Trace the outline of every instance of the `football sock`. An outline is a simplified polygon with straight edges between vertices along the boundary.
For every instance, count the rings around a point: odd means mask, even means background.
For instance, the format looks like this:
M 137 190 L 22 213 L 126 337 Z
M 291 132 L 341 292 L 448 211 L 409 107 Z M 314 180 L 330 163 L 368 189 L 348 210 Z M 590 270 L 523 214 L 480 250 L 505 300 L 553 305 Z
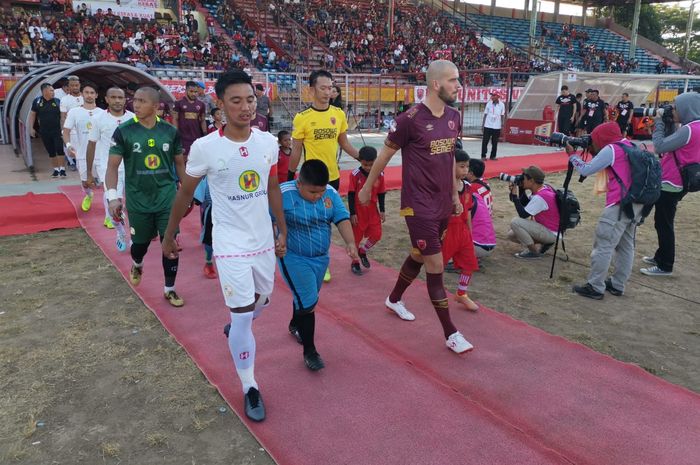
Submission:
M 315 312 L 309 312 L 297 315 L 297 319 L 298 329 L 303 342 L 303 351 L 305 355 L 315 353 L 316 351 L 314 342 L 315 326 Z
M 470 283 L 471 275 L 462 273 L 460 276 L 458 286 L 458 294 L 463 294 L 467 292 L 469 281 Z
M 259 317 L 264 307 L 268 304 L 269 304 L 269 296 L 265 295 L 260 295 L 254 304 L 253 318 L 255 319 Z
M 149 247 L 149 243 L 143 244 L 132 243 L 130 251 L 134 266 L 138 268 L 143 267 L 143 259 Z
M 426 273 L 426 279 L 429 296 L 442 326 L 445 337 L 446 338 L 457 331 L 457 330 L 451 320 L 449 313 L 449 304 L 443 284 L 443 273 Z
M 103 203 L 105 214 L 105 218 L 108 218 L 108 216 L 111 220 L 111 217 L 109 213 L 109 202 L 107 198 L 106 191 L 105 194 L 103 196 Z
M 252 330 L 253 312 L 237 313 L 231 312 L 231 325 L 228 340 L 229 347 L 237 373 L 241 381 L 244 395 L 252 387 L 259 389 L 254 377 L 254 365 L 256 348 L 256 344 Z
M 358 252 L 363 255 L 366 255 L 369 250 L 377 243 L 371 239 L 367 239 L 364 244 L 360 247 Z
M 400 300 L 404 292 L 416 277 L 420 271 L 422 264 L 416 261 L 409 255 L 404 262 L 400 270 L 396 284 L 389 297 L 390 302 L 395 303 Z
M 178 268 L 179 261 L 179 257 L 174 259 L 168 258 L 162 255 L 162 262 L 164 273 L 165 282 L 165 286 L 174 287 Z
M 212 246 L 204 243 L 206 265 L 207 264 L 212 264 L 213 250 Z

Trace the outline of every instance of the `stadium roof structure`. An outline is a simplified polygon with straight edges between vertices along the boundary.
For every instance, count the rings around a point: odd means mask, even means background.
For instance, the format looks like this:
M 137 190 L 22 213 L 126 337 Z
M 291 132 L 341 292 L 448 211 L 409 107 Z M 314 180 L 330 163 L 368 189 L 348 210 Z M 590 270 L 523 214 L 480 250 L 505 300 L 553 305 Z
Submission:
M 566 3 L 581 4 L 586 3 L 588 7 L 616 6 L 630 5 L 632 6 L 636 4 L 635 0 L 565 0 Z M 676 2 L 679 0 L 641 0 L 641 4 L 655 4 Z
M 509 113 L 509 118 L 533 120 L 541 120 L 543 109 L 547 104 L 553 107 L 562 85 L 567 85 L 571 94 L 583 93 L 588 89 L 594 89 L 599 91 L 600 98 L 607 103 L 614 104 L 621 99 L 622 93 L 628 93 L 631 101 L 637 104 L 646 103 L 647 99 L 659 86 L 663 82 L 671 79 L 685 81 L 685 91 L 700 87 L 700 75 L 638 74 L 602 73 L 567 71 L 559 71 L 530 77 L 522 93 Z
M 33 69 L 22 77 L 12 88 L 6 97 L 2 115 L 3 121 L 4 140 L 12 143 L 15 153 L 24 158 L 25 164 L 29 169 L 33 170 L 33 148 L 30 134 L 31 130 L 28 126 L 32 100 L 41 95 L 40 88 L 41 84 L 48 83 L 54 85 L 61 79 L 71 75 L 76 75 L 84 82 L 91 82 L 97 86 L 101 95 L 110 87 L 114 86 L 125 88 L 127 84 L 133 83 L 139 86 L 148 85 L 159 89 L 163 100 L 169 103 L 174 102 L 174 98 L 167 87 L 163 86 L 158 79 L 135 67 L 119 63 L 105 62 L 95 62 L 78 64 L 70 63 L 55 63 Z

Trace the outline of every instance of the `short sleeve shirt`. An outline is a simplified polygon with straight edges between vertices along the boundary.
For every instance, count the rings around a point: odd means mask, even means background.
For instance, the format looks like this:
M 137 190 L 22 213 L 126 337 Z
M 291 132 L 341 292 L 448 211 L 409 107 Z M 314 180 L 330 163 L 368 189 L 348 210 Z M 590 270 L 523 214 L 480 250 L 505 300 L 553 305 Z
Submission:
M 262 97 L 257 98 L 257 104 L 256 111 L 257 113 L 262 115 L 267 116 L 270 106 L 270 98 L 265 95 L 260 96 Z
M 144 213 L 155 213 L 171 209 L 176 192 L 175 156 L 182 156 L 182 146 L 177 128 L 159 118 L 153 128 L 145 128 L 136 116 L 120 125 L 114 132 L 109 152 L 110 156 L 117 155 L 123 158 L 125 170 L 125 183 L 126 205 L 129 211 Z
M 459 133 L 461 123 L 458 111 L 450 107 L 446 107 L 443 116 L 436 118 L 422 102 L 398 116 L 387 137 L 385 145 L 394 149 L 401 149 L 402 167 L 401 216 L 413 216 L 435 220 L 447 219 L 453 212 L 452 195 L 454 184 L 454 156 L 456 139 Z
M 135 115 L 127 110 L 122 116 L 114 116 L 107 109 L 96 116 L 93 121 L 92 128 L 89 135 L 88 140 L 96 143 L 95 152 L 97 160 L 101 163 L 107 163 L 112 137 L 117 127 L 123 123 L 133 118 Z
M 61 132 L 60 119 L 61 121 L 60 106 L 60 101 L 56 98 L 49 100 L 45 100 L 42 95 L 33 101 L 32 104 L 31 111 L 35 112 L 40 126 L 40 131 L 45 134 Z
M 494 103 L 490 100 L 486 105 L 484 112 L 486 116 L 485 123 L 484 123 L 486 128 L 495 129 L 501 129 L 502 122 L 502 118 L 505 114 L 505 106 L 502 102 Z
M 73 108 L 83 105 L 83 99 L 82 95 L 74 96 L 69 94 L 62 97 L 60 101 L 60 111 L 65 114 Z
M 562 120 L 570 119 L 573 115 L 575 108 L 575 97 L 570 94 L 565 96 L 563 95 L 558 96 L 555 103 L 559 106 L 559 113 L 558 117 Z
M 630 113 L 633 111 L 634 105 L 631 101 L 625 102 L 619 101 L 616 106 L 618 113 L 617 121 L 626 122 L 630 116 Z
M 256 114 L 255 118 L 252 119 L 250 123 L 251 128 L 256 128 L 260 130 L 261 131 L 268 131 L 268 121 L 266 117 L 261 115 L 262 114 Z
M 235 142 L 224 135 L 223 128 L 193 142 L 186 166 L 186 174 L 196 177 L 206 176 L 212 200 L 213 248 L 216 255 L 239 255 L 264 252 L 274 249 L 274 242 L 268 200 L 268 184 L 271 170 L 276 167 L 278 154 L 277 138 L 268 133 L 253 128 L 247 142 Z
M 320 199 L 313 203 L 302 198 L 297 189 L 297 181 L 288 181 L 280 185 L 282 193 L 283 206 L 287 228 L 287 248 L 290 253 L 306 257 L 318 257 L 327 255 L 331 241 L 331 223 L 337 224 L 349 218 L 349 214 L 338 192 L 331 186 L 327 186 L 325 193 Z
M 179 114 L 177 119 L 178 129 L 184 142 L 192 142 L 202 136 L 201 122 L 200 118 L 204 118 L 205 104 L 197 99 L 193 102 L 189 101 L 186 97 L 175 103 L 173 110 Z
M 94 120 L 98 115 L 105 111 L 97 107 L 89 110 L 81 106 L 69 110 L 64 123 L 64 129 L 70 129 L 76 136 L 78 146 L 76 149 L 79 157 L 83 159 L 86 155 L 87 146 L 90 132 L 93 128 Z
M 591 125 L 596 125 L 600 124 L 604 121 L 605 103 L 603 100 L 599 99 L 596 101 L 589 100 L 584 102 L 583 109 L 585 112 L 585 118 L 587 119 L 587 123 Z
M 349 180 L 350 180 L 348 192 L 359 192 L 365 184 L 369 173 L 364 172 L 361 168 L 356 168 L 351 172 Z M 378 201 L 378 194 L 386 192 L 384 172 L 382 171 L 372 187 L 370 201 L 373 205 Z
M 318 110 L 311 107 L 295 115 L 293 122 L 292 139 L 303 140 L 305 160 L 318 159 L 325 163 L 329 171 L 329 182 L 338 179 L 340 175 L 337 161 L 338 137 L 347 131 L 348 126 L 345 114 L 340 108 L 329 105 L 327 110 Z

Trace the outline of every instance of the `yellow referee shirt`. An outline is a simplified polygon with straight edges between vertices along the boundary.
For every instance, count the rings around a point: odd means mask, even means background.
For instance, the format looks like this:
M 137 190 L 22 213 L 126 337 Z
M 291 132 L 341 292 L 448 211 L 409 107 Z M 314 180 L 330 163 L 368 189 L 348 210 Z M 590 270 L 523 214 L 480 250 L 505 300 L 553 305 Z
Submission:
M 292 138 L 303 141 L 305 160 L 318 159 L 325 163 L 329 171 L 329 181 L 334 181 L 340 177 L 337 160 L 338 138 L 340 134 L 347 132 L 348 125 L 344 111 L 331 105 L 325 110 L 320 110 L 310 107 L 294 116 Z

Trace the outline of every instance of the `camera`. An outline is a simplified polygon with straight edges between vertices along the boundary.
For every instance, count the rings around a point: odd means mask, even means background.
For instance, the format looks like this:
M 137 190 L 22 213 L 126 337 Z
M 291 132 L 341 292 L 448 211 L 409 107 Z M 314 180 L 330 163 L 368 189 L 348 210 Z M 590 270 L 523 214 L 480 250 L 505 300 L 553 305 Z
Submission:
M 506 173 L 500 173 L 499 176 L 499 180 L 511 183 L 515 185 L 521 186 L 523 181 L 524 177 L 522 174 L 518 175 L 510 175 Z
M 592 141 L 590 135 L 586 135 L 579 137 L 574 137 L 568 136 L 562 133 L 554 132 L 549 138 L 550 145 L 556 145 L 560 147 L 564 147 L 568 144 L 574 147 L 579 147 L 583 149 L 587 149 Z

